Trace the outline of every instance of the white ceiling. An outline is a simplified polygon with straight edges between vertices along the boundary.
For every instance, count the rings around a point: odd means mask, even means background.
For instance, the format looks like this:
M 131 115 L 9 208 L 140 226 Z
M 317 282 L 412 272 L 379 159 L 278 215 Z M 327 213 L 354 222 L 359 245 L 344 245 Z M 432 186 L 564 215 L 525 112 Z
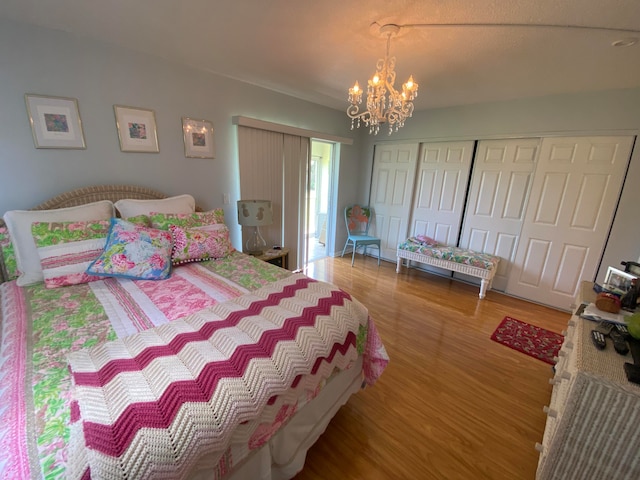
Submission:
M 397 56 L 397 87 L 412 73 L 420 88 L 415 110 L 562 93 L 640 87 L 640 43 L 630 47 L 612 47 L 612 41 L 628 38 L 640 39 L 640 0 L 213 0 L 0 0 L 0 18 L 66 31 L 78 36 L 97 39 L 255 84 L 334 108 L 346 109 L 346 91 L 357 78 L 362 86 L 372 74 L 377 59 L 384 55 L 386 42 L 370 24 L 430 24 L 438 26 L 402 28 L 398 37 L 391 41 L 391 54 Z M 508 26 L 504 24 L 526 24 L 586 27 L 570 28 Z M 467 24 L 499 24 L 495 26 L 471 26 Z M 446 26 L 442 24 L 464 24 L 468 26 Z

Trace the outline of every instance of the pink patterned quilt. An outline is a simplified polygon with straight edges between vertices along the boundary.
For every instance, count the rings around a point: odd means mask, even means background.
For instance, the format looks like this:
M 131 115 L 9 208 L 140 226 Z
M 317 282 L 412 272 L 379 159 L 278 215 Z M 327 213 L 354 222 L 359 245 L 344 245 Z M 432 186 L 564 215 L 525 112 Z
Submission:
M 290 305 L 298 310 L 313 290 L 325 284 L 311 281 L 291 298 L 279 295 L 275 305 L 260 304 L 254 294 L 264 291 L 276 292 L 284 283 L 305 278 L 237 253 L 222 261 L 177 267 L 168 282 L 109 280 L 51 290 L 40 286 L 21 288 L 10 282 L 0 285 L 0 478 L 64 478 L 91 473 L 93 478 L 102 478 L 94 457 L 104 453 L 92 443 L 96 439 L 88 425 L 102 425 L 94 415 L 97 411 L 86 407 L 86 391 L 111 391 L 136 375 L 148 382 L 128 384 L 132 389 L 118 390 L 120 397 L 104 397 L 110 409 L 121 401 L 130 402 L 129 411 L 136 411 L 138 387 L 150 388 L 141 396 L 159 394 L 161 385 L 181 385 L 185 379 L 174 375 L 193 374 L 204 362 L 234 359 L 225 348 L 240 346 L 237 352 L 249 368 L 244 374 L 257 375 L 256 366 L 269 361 L 264 358 L 249 360 L 247 343 L 258 335 L 272 335 L 271 315 Z M 363 354 L 365 374 L 370 382 L 374 381 L 388 361 L 373 322 L 368 319 L 355 330 L 355 350 L 350 337 L 338 343 L 342 346 L 312 369 L 312 373 L 281 377 L 288 387 L 285 394 L 279 393 L 270 376 L 256 392 L 250 389 L 251 401 L 268 396 L 266 405 L 251 408 L 261 410 L 261 418 L 247 419 L 247 407 L 230 422 L 236 427 L 231 439 L 224 435 L 215 438 L 215 448 L 235 442 L 244 442 L 245 447 L 231 447 L 201 455 L 194 445 L 189 446 L 180 475 L 190 468 L 215 465 L 219 475 L 223 475 L 240 457 L 234 458 L 234 448 L 246 450 L 260 447 L 277 428 L 322 387 L 327 370 L 339 369 L 349 365 L 355 352 Z M 204 341 L 187 341 L 180 352 L 159 355 L 138 371 L 112 371 L 110 382 L 84 385 L 81 374 L 73 390 L 67 359 L 90 357 L 119 344 L 138 347 L 159 332 L 171 332 L 183 341 L 198 324 L 211 323 L 212 339 L 225 340 L 201 350 Z M 246 383 L 234 364 L 224 364 L 229 378 L 218 378 L 214 392 L 242 391 L 243 399 L 248 401 Z M 140 438 L 147 438 L 149 426 L 130 427 L 129 420 L 141 417 L 137 414 L 120 421 L 116 427 L 134 428 L 120 448 L 128 452 L 140 446 Z M 261 316 L 247 315 L 232 326 L 210 318 L 223 312 L 238 314 L 235 310 L 262 305 Z M 189 411 L 175 402 L 196 405 L 192 398 L 167 393 L 175 419 L 182 419 Z M 188 351 L 189 356 L 182 369 L 164 368 L 174 355 L 181 359 Z M 190 437 L 196 422 L 171 436 L 173 440 Z M 292 345 L 278 337 L 277 358 Z M 110 367 L 121 365 L 120 358 L 103 357 Z M 332 287 L 349 305 L 359 305 L 347 295 Z M 227 397 L 220 408 L 237 408 L 236 403 Z M 240 333 L 247 322 L 257 322 L 250 332 Z M 201 404 L 195 411 L 211 413 L 211 407 Z M 175 433 L 165 419 L 162 430 Z M 76 375 L 85 371 L 72 360 Z M 84 448 L 85 438 L 93 439 Z M 287 373 L 301 366 L 297 363 Z M 298 327 L 302 332 L 311 326 Z

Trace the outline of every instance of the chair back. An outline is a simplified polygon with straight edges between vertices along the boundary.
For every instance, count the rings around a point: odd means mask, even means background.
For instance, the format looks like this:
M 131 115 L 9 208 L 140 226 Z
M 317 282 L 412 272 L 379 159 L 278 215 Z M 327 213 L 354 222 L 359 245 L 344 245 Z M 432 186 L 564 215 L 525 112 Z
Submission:
M 353 205 L 345 208 L 344 212 L 346 225 L 349 235 L 367 235 L 369 229 L 371 214 L 371 209 L 367 206 Z

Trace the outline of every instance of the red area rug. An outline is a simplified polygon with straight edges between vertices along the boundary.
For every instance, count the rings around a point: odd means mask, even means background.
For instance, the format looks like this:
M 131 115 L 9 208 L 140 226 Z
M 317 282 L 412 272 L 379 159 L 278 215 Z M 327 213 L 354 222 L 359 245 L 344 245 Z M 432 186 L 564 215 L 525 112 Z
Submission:
M 510 348 L 514 349 L 552 365 L 555 365 L 554 359 L 560 348 L 564 338 L 562 335 L 550 331 L 506 316 L 492 335 L 491 339 Z

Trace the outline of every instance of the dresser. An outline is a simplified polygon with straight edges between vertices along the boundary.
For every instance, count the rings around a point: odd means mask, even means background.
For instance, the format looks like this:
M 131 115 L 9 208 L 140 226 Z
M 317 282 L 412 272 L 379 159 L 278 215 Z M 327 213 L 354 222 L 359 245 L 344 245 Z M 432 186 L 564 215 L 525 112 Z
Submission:
M 540 453 L 536 478 L 540 480 L 589 479 L 605 480 L 621 479 L 640 480 L 640 385 L 629 382 L 626 378 L 623 367 L 624 362 L 633 362 L 631 354 L 623 356 L 615 352 L 611 340 L 607 338 L 607 347 L 602 351 L 595 349 L 589 334 L 596 324 L 575 315 L 569 321 L 564 342 L 559 352 L 554 376 L 550 381 L 553 385 L 550 403 L 544 410 L 547 415 L 543 441 L 535 446 Z M 583 282 L 580 301 L 591 302 L 595 297 L 591 282 Z

